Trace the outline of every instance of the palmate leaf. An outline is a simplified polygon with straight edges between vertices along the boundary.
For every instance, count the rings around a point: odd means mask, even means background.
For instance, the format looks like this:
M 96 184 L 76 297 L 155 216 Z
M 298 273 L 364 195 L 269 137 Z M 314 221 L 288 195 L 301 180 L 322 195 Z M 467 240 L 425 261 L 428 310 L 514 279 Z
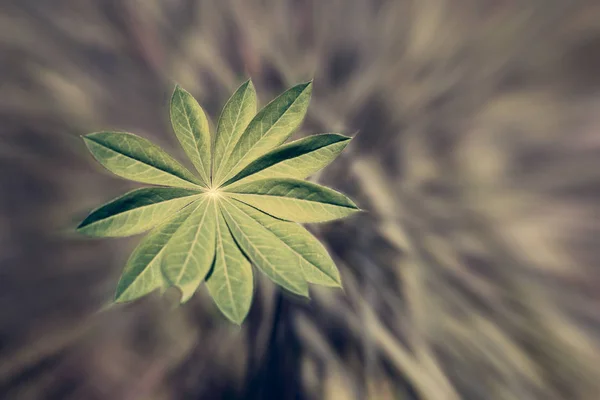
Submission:
M 278 285 L 295 295 L 308 296 L 308 283 L 341 288 L 340 274 L 326 249 L 299 223 L 324 222 L 349 216 L 361 210 L 347 197 L 331 189 L 302 180 L 328 165 L 349 144 L 350 138 L 337 134 L 314 135 L 282 145 L 300 124 L 306 113 L 311 92 L 311 82 L 298 85 L 285 92 L 256 113 L 257 99 L 252 81 L 247 80 L 229 99 L 220 116 L 212 151 L 209 124 L 204 112 L 191 94 L 176 85 L 170 104 L 171 125 L 185 152 L 198 172 L 197 177 L 154 144 L 133 134 L 118 132 L 100 132 L 84 136 L 85 143 L 98 162 L 118 176 L 140 182 L 170 187 L 153 187 L 134 190 L 93 211 L 78 227 L 79 232 L 92 236 L 128 236 L 152 229 L 134 251 L 126 264 L 115 295 L 115 303 L 131 301 L 155 291 L 175 287 L 179 288 L 182 303 L 188 301 L 204 280 L 215 304 L 228 319 L 237 324 L 242 324 L 251 306 L 253 289 L 253 265 Z

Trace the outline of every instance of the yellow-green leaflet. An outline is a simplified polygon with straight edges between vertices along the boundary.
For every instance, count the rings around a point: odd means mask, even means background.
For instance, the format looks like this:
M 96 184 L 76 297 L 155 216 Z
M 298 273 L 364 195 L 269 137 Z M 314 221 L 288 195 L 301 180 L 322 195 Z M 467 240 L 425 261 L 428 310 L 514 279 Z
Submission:
M 339 155 L 349 142 L 351 138 L 337 134 L 321 134 L 311 136 L 280 146 L 254 161 L 223 185 L 246 183 L 267 178 L 292 178 L 303 179 L 313 174 L 326 166 Z
M 83 138 L 89 150 L 100 164 L 116 175 L 135 181 L 152 184 L 177 187 L 196 187 L 201 181 L 168 154 L 148 140 L 129 133 L 117 132 L 100 132 L 87 135 Z
M 257 103 L 256 93 L 252 82 L 249 80 L 242 84 L 228 101 L 224 107 L 218 123 L 214 151 L 213 180 L 219 182 L 224 178 L 223 174 L 228 172 L 223 168 L 230 158 L 233 148 L 256 113 Z
M 171 98 L 170 109 L 172 126 L 175 133 L 184 150 L 196 168 L 204 185 L 210 185 L 211 151 L 211 139 L 208 121 L 204 112 L 192 95 L 177 85 Z
M 294 294 L 308 297 L 309 283 L 332 287 L 342 287 L 339 272 L 324 246 L 299 223 L 329 221 L 350 216 L 360 210 L 346 195 L 316 184 L 301 180 L 324 168 L 340 154 L 350 141 L 349 137 L 333 133 L 314 135 L 282 145 L 299 126 L 307 111 L 311 93 L 311 82 L 295 86 L 274 99 L 257 113 L 257 96 L 252 82 L 248 80 L 241 85 L 224 106 L 213 138 L 208 117 L 191 94 L 176 85 L 170 104 L 171 125 L 184 151 L 197 171 L 195 175 L 156 145 L 136 135 L 120 132 L 99 132 L 84 136 L 85 143 L 96 160 L 117 176 L 158 186 L 133 190 L 92 211 L 77 228 L 78 232 L 95 237 L 129 236 L 151 230 L 133 252 L 124 269 L 115 294 L 115 303 L 133 301 L 158 289 L 162 291 L 175 286 L 181 294 L 181 303 L 188 301 L 203 283 L 218 309 L 233 323 L 241 324 L 249 312 L 253 295 L 253 265 L 279 286 Z
M 117 287 L 115 298 L 115 302 L 124 302 L 134 300 L 147 294 L 158 288 L 165 289 L 166 287 L 160 265 L 162 256 L 172 237 L 178 229 L 189 216 L 194 209 L 194 206 L 187 206 L 182 212 L 178 213 L 176 217 L 156 228 L 147 236 L 144 239 L 134 251 L 127 263 Z
M 359 211 L 358 207 L 348 198 L 343 194 L 319 185 L 295 179 L 285 178 L 275 178 L 255 181 L 247 184 L 240 185 L 226 192 L 228 196 L 241 201 L 277 218 L 292 221 L 306 223 L 323 222 L 343 218 Z
M 165 248 L 161 266 L 164 277 L 170 285 L 178 287 L 182 293 L 182 302 L 189 300 L 209 271 L 215 252 L 215 213 L 214 200 L 205 195 L 202 199 L 193 205 L 194 209 L 186 220 L 173 235 L 169 245 Z
M 253 275 L 251 265 L 235 242 L 221 212 L 218 209 L 215 213 L 216 221 L 216 255 L 212 272 L 207 281 L 208 290 L 218 308 L 232 321 L 239 324 L 244 320 L 250 308 L 253 291 Z
M 141 233 L 152 228 L 170 217 L 182 208 L 196 199 L 202 192 L 195 190 L 180 188 L 142 188 L 130 192 L 112 201 L 93 211 L 77 228 L 79 232 L 92 236 L 103 236 L 107 237 L 128 236 Z

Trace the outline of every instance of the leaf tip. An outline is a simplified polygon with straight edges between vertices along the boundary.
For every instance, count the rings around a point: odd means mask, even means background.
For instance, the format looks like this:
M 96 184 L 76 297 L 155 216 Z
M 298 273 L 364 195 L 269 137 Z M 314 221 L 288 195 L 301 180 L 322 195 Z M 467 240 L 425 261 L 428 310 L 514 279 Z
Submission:
M 123 285 L 123 277 L 121 277 L 121 279 L 117 285 L 117 288 L 113 297 L 113 303 L 116 304 L 121 304 L 126 303 L 131 300 L 130 299 L 124 298 L 124 296 L 126 289 Z
M 239 314 L 240 315 L 230 312 L 225 312 L 221 309 L 221 314 L 228 320 L 234 324 L 235 325 L 241 328 L 242 324 L 246 318 L 247 316 L 247 312 L 243 312 Z
M 338 273 L 332 278 L 333 282 L 333 284 L 331 287 L 335 288 L 339 288 L 343 290 L 343 286 L 340 275 L 339 274 L 339 270 Z
M 185 91 L 184 90 L 178 83 L 176 83 L 171 96 L 171 101 L 172 103 L 175 99 L 175 97 L 176 95 L 181 93 Z
M 251 78 L 248 78 L 242 85 L 243 88 L 244 86 L 244 89 L 248 89 L 253 90 L 255 89 L 255 87 Z
M 174 85 L 173 93 L 176 93 L 180 91 L 184 91 L 183 87 L 177 82 L 175 82 L 175 87 Z
M 104 235 L 94 233 L 94 229 L 89 229 L 91 228 L 94 221 L 90 218 L 92 216 L 89 216 L 79 223 L 75 229 L 75 232 L 85 235 L 89 237 L 107 237 Z
M 177 99 L 180 101 L 185 101 L 185 97 L 193 97 L 190 92 L 189 92 L 182 87 L 182 86 L 177 83 L 176 84 L 171 97 L 171 105 L 173 106 L 175 105 L 176 97 L 180 97 Z
M 85 220 L 84 219 L 75 229 L 75 231 L 82 234 L 87 234 L 86 231 L 87 224 L 85 224 Z
M 126 302 L 126 301 L 122 299 L 122 293 L 116 292 L 114 296 L 113 297 L 113 304 L 122 304 Z
M 304 285 L 301 289 L 299 289 L 296 293 L 302 297 L 308 299 L 306 300 L 310 300 L 310 294 L 308 285 Z
M 83 135 L 81 135 L 82 139 L 83 139 L 85 144 L 89 147 L 90 143 L 92 143 L 101 144 L 103 139 L 107 137 L 109 133 L 110 132 L 101 131 L 99 132 L 94 132 Z

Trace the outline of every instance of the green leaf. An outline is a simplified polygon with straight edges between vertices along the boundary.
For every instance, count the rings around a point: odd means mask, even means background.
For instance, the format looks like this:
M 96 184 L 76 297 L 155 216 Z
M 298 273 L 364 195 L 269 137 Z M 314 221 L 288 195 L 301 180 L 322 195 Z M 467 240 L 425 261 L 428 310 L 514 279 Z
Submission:
M 234 177 L 224 184 L 224 186 L 232 184 L 245 183 L 268 178 L 292 178 L 303 179 L 313 174 L 323 168 L 339 155 L 352 138 L 337 134 L 321 134 L 307 137 L 276 148 L 251 163 Z
M 77 228 L 79 232 L 92 236 L 103 236 L 107 237 L 128 236 L 140 233 L 152 228 L 171 216 L 183 207 L 196 199 L 202 193 L 196 190 L 180 188 L 144 188 L 132 191 L 115 199 L 92 212 Z
M 192 95 L 177 85 L 172 96 L 170 106 L 170 113 L 172 126 L 175 133 L 185 152 L 188 156 L 199 173 L 203 184 L 206 186 L 210 186 L 211 150 L 211 139 L 208 121 L 204 112 Z
M 205 197 L 193 205 L 194 209 L 191 214 L 175 233 L 165 249 L 162 259 L 162 271 L 166 280 L 170 285 L 178 287 L 182 294 L 181 303 L 186 302 L 190 299 L 210 269 L 215 253 L 215 234 L 216 226 L 215 222 L 216 214 L 212 198 Z
M 239 325 L 245 318 L 251 306 L 253 290 L 253 275 L 251 265 L 234 240 L 221 212 L 216 211 L 216 255 L 213 269 L 206 283 L 209 292 L 215 303 L 222 313 L 233 322 Z
M 280 95 L 256 114 L 257 98 L 252 82 L 248 80 L 238 88 L 224 107 L 218 123 L 213 147 L 207 118 L 201 107 L 190 94 L 178 86 L 174 90 L 170 105 L 171 122 L 175 135 L 198 172 L 198 178 L 153 143 L 133 134 L 118 132 L 97 132 L 84 137 L 86 145 L 97 160 L 116 175 L 141 182 L 164 186 L 134 190 L 94 210 L 78 227 L 78 231 L 91 236 L 126 236 L 152 229 L 133 252 L 126 264 L 115 294 L 115 303 L 132 301 L 158 289 L 162 292 L 173 286 L 181 290 L 181 303 L 188 301 L 204 280 L 215 304 L 230 321 L 240 325 L 249 313 L 253 292 L 253 264 L 278 285 L 295 294 L 308 297 L 308 283 L 341 288 L 340 274 L 324 246 L 299 223 L 328 221 L 348 216 L 359 211 L 358 207 L 344 195 L 328 188 L 301 180 L 327 165 L 344 150 L 351 138 L 337 134 L 319 134 L 281 145 L 299 126 L 306 113 L 312 90 L 311 82 L 298 85 Z
M 283 221 L 272 217 L 256 209 L 238 201 L 234 200 L 237 207 L 242 211 L 276 236 L 272 245 L 274 248 L 279 247 L 287 247 L 296 254 L 296 257 L 301 268 L 305 279 L 310 283 L 333 287 L 341 287 L 341 281 L 339 273 L 333 261 L 324 247 L 313 235 L 300 225 L 294 222 Z
M 306 113 L 309 103 L 312 90 L 312 81 L 295 86 L 282 94 L 266 106 L 254 117 L 233 148 L 231 155 L 224 168 L 227 172 L 224 182 L 238 173 L 251 162 L 285 141 L 296 129 L 302 121 Z M 218 184 L 223 183 L 218 180 Z
M 236 241 L 254 264 L 273 281 L 291 292 L 308 298 L 308 287 L 301 270 L 298 256 L 288 246 L 277 246 L 281 243 L 275 235 L 231 202 L 224 198 L 221 202 L 221 210 L 228 226 Z
M 83 137 L 88 148 L 98 162 L 114 174 L 124 178 L 139 182 L 159 185 L 181 187 L 197 187 L 200 181 L 189 171 L 161 149 L 148 140 L 130 133 L 116 132 L 96 132 Z
M 277 218 L 301 223 L 323 222 L 346 217 L 359 211 L 358 207 L 348 198 L 343 194 L 319 185 L 299 180 L 286 178 L 261 180 L 237 186 L 226 192 L 228 196 L 243 202 Z
M 189 216 L 194 209 L 192 205 L 186 207 L 181 211 L 172 219 L 154 229 L 142 241 L 132 254 L 126 265 L 121 278 L 117 286 L 115 298 L 115 302 L 119 303 L 131 301 L 143 296 L 159 288 L 166 289 L 167 284 L 164 279 L 160 265 L 165 246 L 167 246 L 170 240 L 178 229 Z
M 224 107 L 218 123 L 214 150 L 213 181 L 219 182 L 228 171 L 224 170 L 224 166 L 228 161 L 232 151 L 237 142 L 249 123 L 256 113 L 257 105 L 257 99 L 255 89 L 250 79 L 240 86 L 228 101 Z

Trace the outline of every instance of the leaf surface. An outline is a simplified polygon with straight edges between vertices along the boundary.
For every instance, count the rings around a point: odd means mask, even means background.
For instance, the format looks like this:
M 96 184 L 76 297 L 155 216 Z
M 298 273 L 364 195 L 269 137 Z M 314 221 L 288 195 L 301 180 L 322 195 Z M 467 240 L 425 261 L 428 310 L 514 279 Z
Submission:
M 344 150 L 351 138 L 337 134 L 320 134 L 283 144 L 299 126 L 306 114 L 312 91 L 312 81 L 293 87 L 274 99 L 257 113 L 257 96 L 252 82 L 248 80 L 239 87 L 225 105 L 218 122 L 213 143 L 206 114 L 190 93 L 176 85 L 170 104 L 171 126 L 186 154 L 198 172 L 197 176 L 153 143 L 136 135 L 122 132 L 97 132 L 83 137 L 88 148 L 99 163 L 118 176 L 140 182 L 161 186 L 134 190 L 94 210 L 78 227 L 79 232 L 92 236 L 127 236 L 151 230 L 133 252 L 126 264 L 116 290 L 114 301 L 118 303 L 133 301 L 158 289 L 162 292 L 173 285 L 181 291 L 181 304 L 190 299 L 204 280 L 216 307 L 233 323 L 242 324 L 251 306 L 254 287 L 253 264 L 277 285 L 292 293 L 308 297 L 308 283 L 341 288 L 340 274 L 326 249 L 301 223 L 321 222 L 339 219 L 361 211 L 345 194 L 302 180 L 326 166 Z
M 117 176 L 144 183 L 168 186 L 195 188 L 201 182 L 189 171 L 160 148 L 148 140 L 129 133 L 108 131 L 93 133 L 83 137 L 88 148 L 98 162 Z
M 149 230 L 171 216 L 180 209 L 195 200 L 202 192 L 195 190 L 180 188 L 158 188 L 148 188 L 136 189 L 121 196 L 93 211 L 76 229 L 80 232 L 90 236 L 107 237 L 114 237 L 134 235 Z
M 216 255 L 213 269 L 206 283 L 209 292 L 215 303 L 224 315 L 236 324 L 240 324 L 245 318 L 251 306 L 253 290 L 253 274 L 251 265 L 234 240 L 222 214 L 219 209 L 215 212 L 216 222 Z
M 177 85 L 172 96 L 170 106 L 170 113 L 172 126 L 175 133 L 185 152 L 199 173 L 203 184 L 207 186 L 210 185 L 211 151 L 211 139 L 207 117 L 201 107 L 192 95 Z
M 303 296 L 308 297 L 308 286 L 300 268 L 297 255 L 287 246 L 277 246 L 280 242 L 274 234 L 244 212 L 232 202 L 224 199 L 221 205 L 222 213 L 230 230 L 236 241 L 254 264 L 273 281 L 291 292 Z
M 153 230 L 145 237 L 134 251 L 127 263 L 117 286 L 117 290 L 115 296 L 115 302 L 119 303 L 131 301 L 141 297 L 159 288 L 163 289 L 167 286 L 162 273 L 160 263 L 165 247 L 178 229 L 190 215 L 193 210 L 193 206 L 187 206 L 172 219 L 164 223 Z
M 256 209 L 238 201 L 234 200 L 237 207 L 243 212 L 276 236 L 273 240 L 272 247 L 287 247 L 295 254 L 302 271 L 305 279 L 310 283 L 333 287 L 341 287 L 341 281 L 339 273 L 333 261 L 324 247 L 314 236 L 298 223 L 285 221 L 274 218 Z
M 289 178 L 273 178 L 260 180 L 237 186 L 226 192 L 229 197 L 239 200 L 262 211 L 274 217 L 290 221 L 305 223 L 323 222 L 346 217 L 359 211 L 358 207 L 346 196 L 333 190 L 316 184 Z
M 255 89 L 250 79 L 240 86 L 228 101 L 224 107 L 218 122 L 214 151 L 213 181 L 219 182 L 227 172 L 224 168 L 230 157 L 233 148 L 248 125 L 256 113 L 257 105 L 257 99 Z
M 251 121 L 232 150 L 231 156 L 225 164 L 226 176 L 223 180 L 224 181 L 235 175 L 250 163 L 282 143 L 295 131 L 302 121 L 306 113 L 309 103 L 312 90 L 312 83 L 308 82 L 293 87 L 276 98 L 262 109 Z
M 292 178 L 303 179 L 313 174 L 326 166 L 342 152 L 352 138 L 337 134 L 321 134 L 311 136 L 280 146 L 255 160 L 223 185 L 245 183 L 268 178 Z
M 215 222 L 216 214 L 213 200 L 204 195 L 203 199 L 192 205 L 194 209 L 186 220 L 173 235 L 168 245 L 165 249 L 162 259 L 162 271 L 165 278 L 170 285 L 178 287 L 182 293 L 181 302 L 187 302 L 204 279 L 210 268 L 215 254 Z

